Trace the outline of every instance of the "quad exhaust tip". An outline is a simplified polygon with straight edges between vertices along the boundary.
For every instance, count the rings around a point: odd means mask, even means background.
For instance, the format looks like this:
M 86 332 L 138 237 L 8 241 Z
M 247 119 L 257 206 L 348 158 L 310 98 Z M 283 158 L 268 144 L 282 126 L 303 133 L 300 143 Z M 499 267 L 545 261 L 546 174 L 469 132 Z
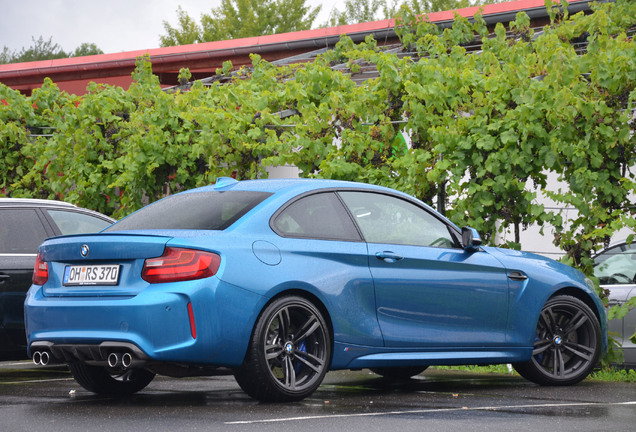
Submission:
M 85 362 L 90 365 L 114 368 L 119 369 L 144 368 L 148 360 L 147 356 L 135 345 L 127 343 L 108 341 L 103 342 L 97 345 L 86 345 L 80 344 L 76 345 L 58 344 L 47 341 L 36 341 L 31 346 L 32 361 L 36 365 L 43 366 L 55 364 L 68 363 L 76 361 Z

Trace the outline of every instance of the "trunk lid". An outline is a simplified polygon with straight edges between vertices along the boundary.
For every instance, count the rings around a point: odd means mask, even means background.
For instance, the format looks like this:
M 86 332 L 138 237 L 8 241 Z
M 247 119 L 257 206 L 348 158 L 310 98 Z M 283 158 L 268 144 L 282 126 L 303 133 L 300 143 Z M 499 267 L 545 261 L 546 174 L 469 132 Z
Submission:
M 172 237 L 167 236 L 128 234 L 88 234 L 57 237 L 48 240 L 42 244 L 39 250 L 45 261 L 65 261 L 80 262 L 88 264 L 92 261 L 106 260 L 113 261 L 156 257 L 162 254 L 166 244 Z M 86 255 L 82 255 L 82 249 L 86 245 Z
M 145 259 L 161 256 L 167 243 L 173 237 L 161 235 L 117 234 L 102 234 L 63 236 L 50 239 L 41 245 L 39 251 L 43 259 L 47 262 L 49 275 L 48 281 L 43 285 L 43 292 L 45 296 L 72 297 L 134 296 L 149 285 L 141 277 L 141 272 Z M 73 269 L 100 268 L 99 266 L 111 268 L 115 265 L 118 269 L 118 276 L 115 283 L 89 283 L 73 284 L 69 283 L 68 275 Z

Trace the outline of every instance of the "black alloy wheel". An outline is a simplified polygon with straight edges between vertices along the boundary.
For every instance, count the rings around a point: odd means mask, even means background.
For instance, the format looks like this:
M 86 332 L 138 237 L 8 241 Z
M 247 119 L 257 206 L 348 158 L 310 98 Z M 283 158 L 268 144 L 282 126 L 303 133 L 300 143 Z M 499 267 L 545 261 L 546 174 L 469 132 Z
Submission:
M 562 295 L 551 298 L 546 304 L 542 310 L 538 321 L 535 341 L 531 360 L 527 362 L 514 364 L 515 369 L 525 378 L 541 385 L 570 385 L 578 383 L 588 375 L 599 360 L 601 349 L 601 333 L 599 321 L 590 308 L 582 301 L 574 297 Z
M 302 297 L 291 296 L 279 298 L 267 306 L 257 321 L 243 366 L 235 371 L 235 378 L 243 390 L 251 396 L 262 401 L 298 401 L 312 394 L 320 384 L 329 368 L 331 356 L 331 338 L 329 329 L 321 312 L 313 303 Z

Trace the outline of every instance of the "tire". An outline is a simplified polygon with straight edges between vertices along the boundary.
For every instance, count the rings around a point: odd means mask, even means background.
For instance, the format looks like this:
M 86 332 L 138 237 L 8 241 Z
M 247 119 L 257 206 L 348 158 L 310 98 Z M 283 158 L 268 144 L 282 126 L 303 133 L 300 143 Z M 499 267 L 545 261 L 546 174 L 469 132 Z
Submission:
M 266 402 L 286 402 L 302 400 L 313 393 L 321 383 L 329 367 L 331 356 L 331 338 L 329 329 L 321 312 L 315 305 L 303 297 L 289 296 L 277 299 L 264 309 L 255 326 L 243 365 L 234 371 L 235 379 L 243 390 L 253 398 Z
M 371 368 L 370 370 L 386 379 L 393 380 L 406 380 L 414 376 L 418 375 L 427 369 L 427 366 L 413 366 L 411 367 L 389 367 Z
M 108 368 L 104 367 L 88 365 L 82 362 L 75 362 L 68 365 L 72 375 L 77 382 L 79 384 L 88 391 L 99 394 L 115 396 L 123 396 L 135 393 L 146 387 L 153 379 L 155 374 L 144 369 L 133 368 L 118 372 L 110 372 Z
M 574 297 L 562 295 L 551 298 L 545 305 L 541 312 L 537 326 L 535 341 L 531 361 L 513 364 L 517 372 L 525 378 L 540 385 L 555 386 L 572 385 L 584 380 L 598 362 L 601 350 L 601 331 L 599 322 L 596 316 L 584 302 Z

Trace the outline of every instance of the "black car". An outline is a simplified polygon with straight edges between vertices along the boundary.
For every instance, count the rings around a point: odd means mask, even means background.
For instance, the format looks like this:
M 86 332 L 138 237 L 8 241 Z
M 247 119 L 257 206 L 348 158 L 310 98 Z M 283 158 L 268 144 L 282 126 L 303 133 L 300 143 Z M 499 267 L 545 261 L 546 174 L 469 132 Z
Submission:
M 59 235 L 87 233 L 100 231 L 113 223 L 114 219 L 93 211 L 80 208 L 68 203 L 49 200 L 0 198 L 0 360 L 27 358 L 24 322 L 24 302 L 26 293 L 31 284 L 38 246 L 47 238 Z

